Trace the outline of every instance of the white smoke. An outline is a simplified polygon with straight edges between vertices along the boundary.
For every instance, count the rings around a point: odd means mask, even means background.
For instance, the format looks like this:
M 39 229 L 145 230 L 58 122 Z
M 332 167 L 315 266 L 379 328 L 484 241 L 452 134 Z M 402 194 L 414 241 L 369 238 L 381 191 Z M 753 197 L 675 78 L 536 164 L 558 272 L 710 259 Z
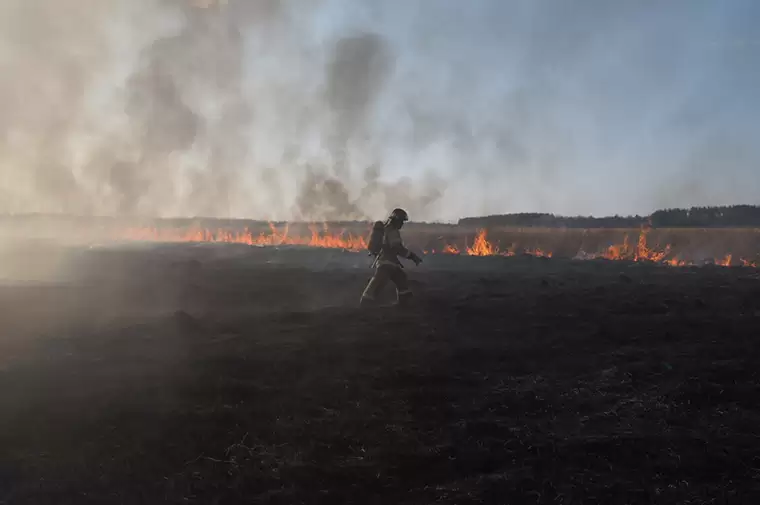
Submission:
M 282 220 L 382 217 L 390 207 L 405 206 L 416 220 L 455 219 L 463 215 L 518 211 L 577 213 L 645 213 L 657 206 L 754 201 L 759 189 L 756 177 L 732 184 L 756 167 L 759 151 L 749 134 L 750 117 L 757 117 L 758 73 L 749 67 L 751 43 L 720 45 L 721 37 L 751 34 L 751 3 L 721 10 L 701 3 L 515 1 L 454 2 L 343 0 L 3 0 L 0 11 L 0 212 L 61 212 L 85 214 L 245 217 Z

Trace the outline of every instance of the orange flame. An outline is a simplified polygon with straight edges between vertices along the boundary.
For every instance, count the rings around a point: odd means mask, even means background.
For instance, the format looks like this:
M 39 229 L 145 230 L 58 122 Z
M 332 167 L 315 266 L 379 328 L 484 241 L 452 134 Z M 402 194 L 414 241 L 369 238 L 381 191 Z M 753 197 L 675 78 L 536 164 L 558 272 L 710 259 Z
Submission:
M 445 245 L 442 252 L 445 254 L 452 254 L 456 255 L 460 254 L 460 253 L 459 249 L 455 246 L 451 245 L 446 244 L 448 245 Z
M 619 260 L 627 258 L 631 255 L 631 248 L 629 244 L 629 238 L 626 234 L 624 238 L 623 244 L 616 244 L 609 246 L 608 250 L 600 256 L 606 259 L 613 260 Z
M 673 259 L 664 260 L 663 263 L 670 266 L 678 267 L 687 266 L 687 262 L 678 258 L 671 258 Z
M 588 254 L 584 252 L 579 252 L 577 259 L 590 259 L 601 258 L 611 260 L 621 260 L 656 263 L 677 267 L 689 266 L 695 264 L 677 257 L 669 258 L 672 252 L 672 247 L 670 243 L 659 249 L 649 247 L 647 239 L 651 227 L 643 225 L 635 246 L 631 245 L 629 236 L 625 235 L 622 243 L 612 245 L 602 252 L 594 254 Z M 473 245 L 466 248 L 466 254 L 473 256 L 489 256 L 493 255 L 510 256 L 515 256 L 514 246 L 505 251 L 500 250 L 498 246 L 489 241 L 485 230 L 479 230 Z M 521 254 L 550 258 L 554 256 L 553 251 L 547 251 L 537 247 L 524 249 Z M 729 254 L 721 259 L 715 259 L 714 264 L 722 266 L 732 266 L 733 255 Z M 743 266 L 757 268 L 759 263 L 742 258 L 740 261 Z M 459 254 L 459 249 L 453 245 L 445 245 L 444 252 Z
M 352 251 L 358 251 L 365 250 L 367 246 L 364 237 L 343 233 L 331 233 L 326 228 L 321 232 L 315 227 L 311 226 L 311 236 L 307 237 L 290 236 L 287 224 L 282 232 L 270 223 L 270 233 L 261 232 L 257 236 L 246 228 L 242 231 L 233 231 L 220 229 L 215 232 L 205 229 L 191 229 L 187 230 L 146 228 L 133 228 L 128 230 L 120 237 L 128 240 L 160 242 L 195 242 L 232 243 L 256 246 L 299 245 L 323 248 L 337 248 Z
M 635 252 L 634 261 L 641 261 L 662 262 L 669 253 L 671 248 L 670 244 L 666 245 L 663 251 L 655 251 L 648 247 L 647 246 L 647 235 L 649 232 L 650 228 L 643 228 L 639 236 L 637 247 Z
M 511 257 L 516 255 L 514 246 L 502 251 L 497 245 L 488 240 L 486 230 L 480 228 L 471 247 L 465 244 L 465 253 L 470 256 L 502 256 Z M 540 248 L 524 249 L 521 253 L 533 256 L 551 258 L 553 253 Z M 444 246 L 443 252 L 449 254 L 461 254 L 460 249 L 455 245 L 448 244 Z
M 485 256 L 498 255 L 499 253 L 498 247 L 495 246 L 486 239 L 486 231 L 481 229 L 478 233 L 472 246 L 466 248 L 467 254 L 473 256 Z
M 610 260 L 621 260 L 659 262 L 671 264 L 671 260 L 664 259 L 669 255 L 671 248 L 670 243 L 661 251 L 656 251 L 647 246 L 647 235 L 649 232 L 649 228 L 643 228 L 640 234 L 635 248 L 630 245 L 629 236 L 625 236 L 622 244 L 614 244 L 609 247 L 606 252 L 600 256 Z
M 333 248 L 356 252 L 367 250 L 367 244 L 364 237 L 346 233 L 344 229 L 337 233 L 331 232 L 325 223 L 321 228 L 314 225 L 310 226 L 310 236 L 291 236 L 288 224 L 279 229 L 270 222 L 268 232 L 255 233 L 246 228 L 241 231 L 219 229 L 215 231 L 201 228 L 182 229 L 156 228 L 131 228 L 120 234 L 116 239 L 140 241 L 165 242 L 193 242 L 232 243 L 259 246 L 297 245 L 320 248 Z M 687 266 L 695 264 L 677 257 L 669 258 L 672 248 L 670 244 L 659 250 L 649 247 L 647 240 L 649 227 L 643 227 L 635 246 L 631 245 L 628 234 L 624 236 L 622 244 L 612 244 L 604 251 L 595 254 L 579 253 L 577 259 L 590 259 L 601 258 L 609 260 L 622 260 L 657 263 L 672 266 Z M 470 256 L 516 256 L 515 246 L 502 250 L 488 239 L 486 230 L 480 229 L 471 247 L 465 244 L 464 253 Z M 553 252 L 536 247 L 523 249 L 522 254 L 550 258 L 555 257 Z M 438 253 L 454 255 L 464 254 L 457 245 L 447 244 Z M 714 260 L 715 265 L 732 266 L 734 259 L 732 254 L 727 254 L 724 258 Z M 745 267 L 759 268 L 760 261 L 740 258 L 737 263 Z M 435 249 L 425 253 L 437 254 Z
M 731 266 L 732 256 L 731 254 L 727 254 L 723 259 L 716 262 L 717 265 L 724 266 Z
M 542 257 L 551 258 L 554 254 L 550 251 L 545 251 L 539 248 L 534 248 L 536 249 L 526 249 L 525 252 L 526 254 L 537 257 Z

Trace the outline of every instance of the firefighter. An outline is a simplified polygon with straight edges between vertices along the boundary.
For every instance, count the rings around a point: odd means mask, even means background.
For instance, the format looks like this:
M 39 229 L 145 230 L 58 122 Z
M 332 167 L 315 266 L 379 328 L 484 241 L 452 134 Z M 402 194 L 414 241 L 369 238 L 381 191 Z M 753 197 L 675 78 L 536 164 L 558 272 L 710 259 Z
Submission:
M 407 276 L 403 270 L 399 257 L 411 260 L 418 266 L 422 261 L 420 257 L 405 247 L 401 238 L 400 230 L 408 219 L 408 214 L 402 209 L 398 208 L 393 210 L 384 224 L 382 242 L 375 260 L 375 272 L 362 294 L 360 305 L 365 306 L 374 302 L 389 280 L 395 285 L 397 294 L 397 301 L 400 306 L 407 306 L 413 294 L 409 287 Z

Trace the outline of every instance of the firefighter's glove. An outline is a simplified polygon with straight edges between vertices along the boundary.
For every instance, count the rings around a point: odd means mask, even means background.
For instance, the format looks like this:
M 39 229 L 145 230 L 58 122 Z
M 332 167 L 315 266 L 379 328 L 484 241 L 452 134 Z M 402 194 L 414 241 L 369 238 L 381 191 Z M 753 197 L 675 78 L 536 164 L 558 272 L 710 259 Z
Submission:
M 411 251 L 409 258 L 411 260 L 416 264 L 414 265 L 418 265 L 422 262 L 422 258 L 416 254 L 412 252 Z

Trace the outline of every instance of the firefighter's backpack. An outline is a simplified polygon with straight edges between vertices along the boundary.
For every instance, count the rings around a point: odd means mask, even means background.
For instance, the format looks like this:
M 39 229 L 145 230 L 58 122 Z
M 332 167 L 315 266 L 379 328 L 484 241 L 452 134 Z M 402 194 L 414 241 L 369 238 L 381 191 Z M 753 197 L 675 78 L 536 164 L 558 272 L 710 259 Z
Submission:
M 373 225 L 368 242 L 367 248 L 370 253 L 371 254 L 376 256 L 380 253 L 382 249 L 385 232 L 385 227 L 383 221 L 376 221 Z

